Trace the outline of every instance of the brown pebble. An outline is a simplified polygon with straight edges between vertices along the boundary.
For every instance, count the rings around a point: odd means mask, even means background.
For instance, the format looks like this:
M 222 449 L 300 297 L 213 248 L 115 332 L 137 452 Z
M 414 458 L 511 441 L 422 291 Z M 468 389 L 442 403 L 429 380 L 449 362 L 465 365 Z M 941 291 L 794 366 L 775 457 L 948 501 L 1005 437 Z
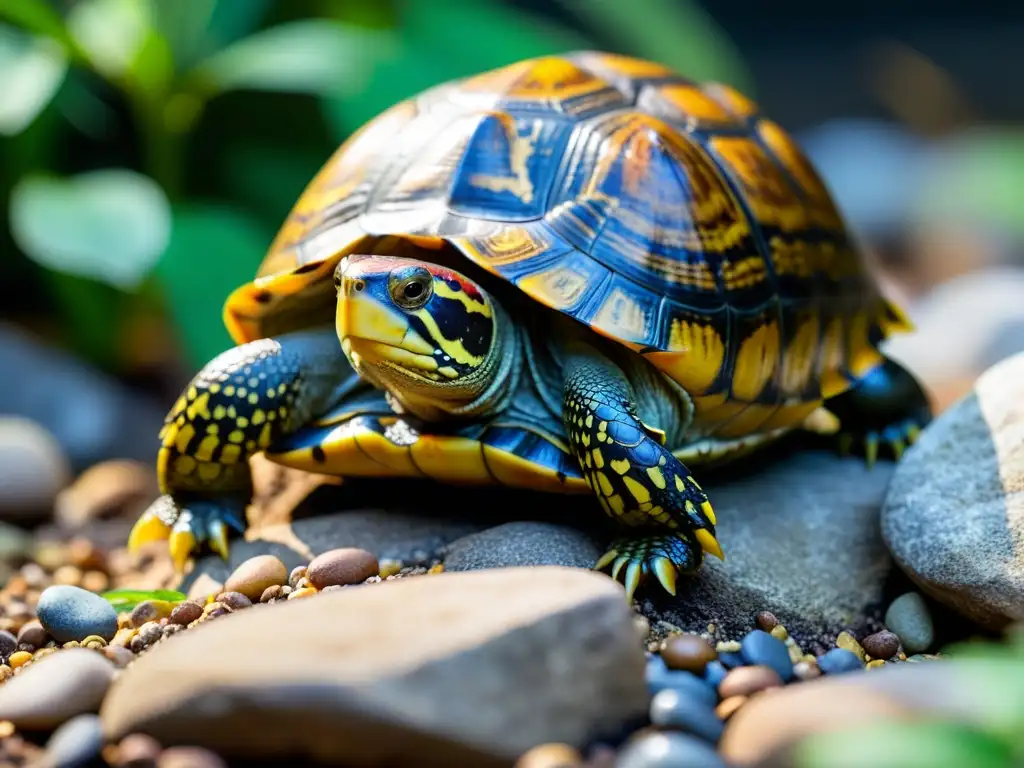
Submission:
M 11 668 L 16 669 L 21 666 L 32 660 L 33 655 L 24 651 L 17 651 L 9 657 L 8 663 Z
M 550 743 L 536 746 L 524 753 L 515 764 L 515 768 L 579 768 L 583 763 L 583 757 L 575 748 L 567 744 L 557 743 Z
M 301 565 L 295 568 L 289 573 L 288 584 L 294 588 L 296 587 L 300 579 L 306 578 L 307 574 L 307 566 Z
M 258 600 L 267 587 L 275 585 L 286 585 L 288 577 L 288 572 L 283 562 L 277 557 L 270 555 L 260 555 L 249 559 L 240 564 L 224 583 L 224 591 L 230 591 L 240 592 L 251 600 Z
M 735 696 L 749 696 L 759 691 L 782 686 L 782 681 L 778 674 L 769 667 L 760 665 L 738 667 L 730 670 L 718 686 L 719 694 L 723 700 Z
M 861 640 L 861 644 L 866 652 L 875 659 L 879 659 L 886 660 L 896 655 L 899 649 L 900 643 L 899 637 L 895 634 L 887 630 L 884 630 L 870 635 Z
M 758 628 L 769 633 L 780 623 L 778 619 L 772 612 L 767 611 L 759 612 L 754 620 Z
M 795 677 L 800 680 L 804 681 L 819 677 L 821 674 L 820 670 L 816 663 L 804 660 L 796 663 L 793 668 Z
M 155 764 L 161 753 L 162 748 L 156 740 L 145 734 L 137 733 L 128 735 L 120 741 L 117 748 L 115 765 L 119 768 L 147 768 Z
M 156 763 L 156 768 L 227 768 L 227 763 L 215 753 L 200 747 L 171 747 L 160 753 Z
M 105 591 L 109 588 L 109 577 L 101 571 L 95 570 L 91 570 L 84 573 L 82 577 L 81 584 L 81 588 L 97 593 L 101 593 Z
M 698 635 L 690 633 L 671 634 L 664 640 L 661 657 L 669 669 L 684 670 L 692 672 L 699 675 L 703 673 L 707 663 L 717 659 L 717 653 L 711 645 L 703 638 Z
M 63 585 L 80 586 L 82 578 L 82 571 L 74 565 L 63 565 L 54 572 L 52 578 L 53 585 Z
M 727 720 L 742 706 L 747 702 L 748 697 L 744 695 L 737 695 L 721 700 L 715 709 L 715 713 L 722 721 Z
M 203 608 L 195 602 L 187 601 L 179 604 L 173 609 L 169 617 L 169 621 L 182 626 L 186 626 L 200 617 L 203 613 Z
M 317 590 L 332 585 L 345 585 L 361 583 L 371 576 L 378 575 L 379 565 L 377 558 L 371 553 L 365 550 L 356 548 L 343 548 L 328 551 L 318 556 L 308 565 L 306 577 Z
M 114 663 L 117 667 L 122 668 L 133 660 L 134 654 L 127 648 L 120 646 L 108 646 L 102 649 L 101 653 Z
M 252 601 L 244 594 L 237 592 L 224 592 L 217 596 L 216 601 L 228 606 L 233 610 L 239 610 L 252 606 Z
M 146 600 L 138 604 L 130 613 L 132 626 L 137 628 L 141 627 L 148 622 L 156 621 L 167 615 L 168 611 L 165 606 L 150 600 Z
M 229 608 L 223 605 L 217 603 L 213 603 L 214 609 L 210 611 L 206 614 L 208 618 L 215 618 L 230 614 L 231 612 Z
M 260 603 L 267 603 L 282 596 L 282 587 L 279 585 L 273 585 L 266 588 L 259 598 Z

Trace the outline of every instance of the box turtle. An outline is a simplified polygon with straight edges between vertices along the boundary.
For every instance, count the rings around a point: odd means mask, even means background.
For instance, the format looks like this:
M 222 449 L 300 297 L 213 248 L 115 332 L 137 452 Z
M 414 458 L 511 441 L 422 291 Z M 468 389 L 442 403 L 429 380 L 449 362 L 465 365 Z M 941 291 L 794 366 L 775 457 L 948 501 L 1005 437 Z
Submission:
M 697 84 L 657 63 L 595 51 L 532 59 L 430 89 L 381 113 L 343 144 L 308 186 L 280 230 L 254 280 L 236 289 L 225 302 L 224 321 L 237 346 L 216 357 L 195 376 L 167 416 L 157 460 L 162 495 L 133 528 L 129 546 L 166 538 L 179 570 L 202 541 L 226 557 L 228 525 L 241 529 L 252 486 L 248 458 L 257 451 L 287 466 L 343 476 L 421 476 L 445 482 L 507 485 L 561 493 L 589 493 L 623 533 L 594 567 L 611 569 L 630 594 L 650 574 L 674 595 L 678 575 L 695 573 L 706 552 L 721 557 L 713 508 L 690 467 L 737 458 L 795 428 L 823 432 L 874 461 L 882 447 L 897 458 L 931 416 L 925 395 L 912 375 L 879 352 L 879 342 L 910 323 L 881 293 L 819 176 L 788 134 L 739 92 L 723 84 Z

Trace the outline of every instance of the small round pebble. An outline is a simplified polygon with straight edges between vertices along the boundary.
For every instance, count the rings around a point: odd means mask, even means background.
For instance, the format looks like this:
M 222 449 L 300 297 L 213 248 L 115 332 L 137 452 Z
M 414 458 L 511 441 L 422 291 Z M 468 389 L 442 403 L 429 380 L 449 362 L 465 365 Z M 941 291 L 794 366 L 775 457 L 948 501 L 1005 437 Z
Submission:
M 45 646 L 49 639 L 47 632 L 38 620 L 32 620 L 23 625 L 19 631 L 17 637 L 18 645 L 30 645 L 39 648 Z
M 884 622 L 890 631 L 897 635 L 908 654 L 926 651 L 934 643 L 934 629 L 930 612 L 922 596 L 916 592 L 908 592 L 895 599 L 886 612 Z
M 288 579 L 288 570 L 280 559 L 272 555 L 260 555 L 248 559 L 239 565 L 224 583 L 224 591 L 233 592 L 239 592 L 252 600 L 258 600 L 266 589 L 272 586 L 284 586 Z
M 757 627 L 763 631 L 770 633 L 780 623 L 777 617 L 772 613 L 768 611 L 762 611 L 756 616 L 755 621 Z
M 306 578 L 319 590 L 328 586 L 358 584 L 379 573 L 379 564 L 376 556 L 366 550 L 355 548 L 342 548 L 325 552 L 313 559 L 307 568 Z
M 169 747 L 161 752 L 156 762 L 156 768 L 227 768 L 227 764 L 221 757 L 207 749 L 199 747 L 180 747 Z
M 259 602 L 263 603 L 267 603 L 282 596 L 283 594 L 283 589 L 282 585 L 273 585 L 266 588 L 259 598 Z
M 64 585 L 49 587 L 42 592 L 36 608 L 40 622 L 50 635 L 59 643 L 78 640 L 90 635 L 98 635 L 109 641 L 113 638 L 118 629 L 117 613 L 108 601 L 97 595 L 77 587 Z
M 818 677 L 822 674 L 816 662 L 800 661 L 794 665 L 794 674 L 796 678 L 802 681 L 810 680 Z
M 169 617 L 169 621 L 177 625 L 186 626 L 200 617 L 203 613 L 203 609 L 197 602 L 187 601 L 179 604 L 173 609 Z
M 727 652 L 719 651 L 718 654 L 718 660 L 722 665 L 728 669 L 742 666 L 746 663 L 740 652 L 725 651 Z
M 703 674 L 707 663 L 717 658 L 717 652 L 706 640 L 698 635 L 690 633 L 674 634 L 665 639 L 661 655 L 666 665 L 669 669 L 689 671 L 699 675 Z
M 864 665 L 854 652 L 841 648 L 833 648 L 818 658 L 817 662 L 820 670 L 823 674 L 832 675 L 861 670 Z
M 718 705 L 715 710 L 716 715 L 724 721 L 728 720 L 735 712 L 747 702 L 748 696 L 737 695 L 722 700 Z
M 252 601 L 245 595 L 239 592 L 229 591 L 231 592 L 224 592 L 217 596 L 216 602 L 226 605 L 233 610 L 240 610 L 252 606 Z
M 678 732 L 649 732 L 629 740 L 620 751 L 615 762 L 615 768 L 727 768 L 712 745 L 694 736 Z
M 781 687 L 783 682 L 778 674 L 773 668 L 762 665 L 753 665 L 751 666 L 739 667 L 730 671 L 718 687 L 719 696 L 724 699 L 736 696 L 749 696 L 757 692 L 771 688 Z
M 47 741 L 44 763 L 61 768 L 78 768 L 93 764 L 92 761 L 99 756 L 105 740 L 101 731 L 99 715 L 94 714 L 81 714 L 69 720 L 58 727 Z
M 580 768 L 583 764 L 583 758 L 579 751 L 568 744 L 556 743 L 540 744 L 524 753 L 515 764 L 514 768 Z
M 661 691 L 652 698 L 649 710 L 650 720 L 655 726 L 686 731 L 712 743 L 717 743 L 724 729 L 724 724 L 709 705 L 675 689 L 666 689 Z
M 729 671 L 720 661 L 716 660 L 711 662 L 706 665 L 703 677 L 706 682 L 711 686 L 717 689 L 722 680 L 725 678 Z
M 669 670 L 663 667 L 652 672 L 651 665 L 649 665 L 647 679 L 648 689 L 652 696 L 663 690 L 668 689 L 676 690 L 689 697 L 705 703 L 708 707 L 712 707 L 719 701 L 715 689 L 701 678 L 689 672 L 680 670 Z
M 7 658 L 18 649 L 18 638 L 13 634 L 6 630 L 0 630 L 0 657 Z
M 747 663 L 753 665 L 763 665 L 773 668 L 783 682 L 787 682 L 793 677 L 793 667 L 788 650 L 783 642 L 775 638 L 762 630 L 753 630 L 745 636 L 741 642 L 740 654 Z
M 893 632 L 887 630 L 883 630 L 865 637 L 860 644 L 873 659 L 887 660 L 895 656 L 899 649 L 900 641 L 899 637 Z
M 149 622 L 157 620 L 167 615 L 169 611 L 165 605 L 162 605 L 150 600 L 146 600 L 138 604 L 131 612 L 130 617 L 132 626 L 138 628 Z

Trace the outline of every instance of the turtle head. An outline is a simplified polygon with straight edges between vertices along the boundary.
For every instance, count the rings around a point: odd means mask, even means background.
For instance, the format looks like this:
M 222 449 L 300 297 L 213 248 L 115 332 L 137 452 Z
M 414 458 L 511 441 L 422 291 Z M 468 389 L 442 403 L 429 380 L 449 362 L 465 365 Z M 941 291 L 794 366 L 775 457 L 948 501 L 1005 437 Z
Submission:
M 344 258 L 335 272 L 338 291 L 336 328 L 344 353 L 355 370 L 363 377 L 385 389 L 409 411 L 426 419 L 461 412 L 487 395 L 501 373 L 510 335 L 498 326 L 507 323 L 489 295 L 472 280 L 444 266 L 408 258 L 354 255 Z

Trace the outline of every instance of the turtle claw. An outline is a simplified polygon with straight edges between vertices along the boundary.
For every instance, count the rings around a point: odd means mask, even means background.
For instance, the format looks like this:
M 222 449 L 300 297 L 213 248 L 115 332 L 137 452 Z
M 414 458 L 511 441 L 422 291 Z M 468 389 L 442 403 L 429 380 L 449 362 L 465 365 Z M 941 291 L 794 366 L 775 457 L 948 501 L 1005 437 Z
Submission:
M 641 538 L 624 538 L 616 541 L 594 566 L 596 570 L 604 570 L 611 566 L 610 576 L 624 585 L 628 601 L 632 601 L 636 590 L 652 574 L 668 594 L 676 596 L 678 574 L 694 573 L 700 568 L 706 546 L 698 535 L 684 537 L 676 534 L 655 534 Z M 713 549 L 721 553 L 714 536 L 703 530 L 714 543 Z
M 161 497 L 148 508 L 135 524 L 129 536 L 128 545 L 129 551 L 135 552 L 145 545 L 154 541 L 167 541 L 169 552 L 177 572 L 183 574 L 190 558 L 205 543 L 216 553 L 226 560 L 229 554 L 228 527 L 244 532 L 245 528 L 239 515 L 245 506 L 239 501 L 223 499 L 212 500 L 200 499 L 180 502 L 168 495 Z
M 872 468 L 882 453 L 889 455 L 896 461 L 900 460 L 908 448 L 916 442 L 920 435 L 923 426 L 916 419 L 907 419 L 878 430 L 869 431 L 860 436 L 847 431 L 838 436 L 840 454 L 850 455 L 860 448 L 868 468 Z

